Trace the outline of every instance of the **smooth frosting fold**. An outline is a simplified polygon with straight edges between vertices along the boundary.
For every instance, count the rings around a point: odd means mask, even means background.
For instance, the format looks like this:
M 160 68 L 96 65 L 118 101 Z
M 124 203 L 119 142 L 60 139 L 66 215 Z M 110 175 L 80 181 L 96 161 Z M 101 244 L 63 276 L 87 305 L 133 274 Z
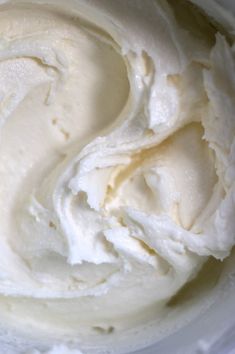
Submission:
M 189 281 L 195 277 L 209 256 L 222 260 L 229 255 L 235 241 L 234 205 L 235 201 L 235 100 L 234 47 L 231 43 L 232 34 L 219 33 L 208 17 L 188 2 L 180 6 L 170 1 L 99 1 L 86 1 L 78 0 L 73 8 L 56 6 L 51 2 L 9 2 L 0 6 L 0 209 L 1 213 L 0 232 L 1 253 L 0 262 L 0 310 L 3 326 L 22 325 L 31 333 L 36 329 L 39 333 L 62 333 L 70 336 L 94 333 L 94 328 L 109 328 L 119 331 L 139 323 L 138 318 L 151 308 L 163 310 L 168 300 Z M 189 25 L 187 16 L 192 19 Z

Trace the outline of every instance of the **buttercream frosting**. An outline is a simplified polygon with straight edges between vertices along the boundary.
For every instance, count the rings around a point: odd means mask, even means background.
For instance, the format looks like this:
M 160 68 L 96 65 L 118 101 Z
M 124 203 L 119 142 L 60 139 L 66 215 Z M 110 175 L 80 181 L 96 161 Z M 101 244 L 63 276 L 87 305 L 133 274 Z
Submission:
M 86 1 L 78 0 L 70 3 L 46 1 L 10 1 L 0 5 L 0 215 L 0 311 L 2 328 L 23 329 L 36 340 L 45 332 L 48 336 L 70 338 L 97 333 L 114 333 L 133 326 L 153 308 L 163 309 L 171 297 L 197 274 L 209 256 L 222 260 L 228 256 L 235 242 L 235 118 L 235 70 L 232 21 L 227 21 L 227 26 L 218 27 L 189 2 L 179 5 L 172 1 Z

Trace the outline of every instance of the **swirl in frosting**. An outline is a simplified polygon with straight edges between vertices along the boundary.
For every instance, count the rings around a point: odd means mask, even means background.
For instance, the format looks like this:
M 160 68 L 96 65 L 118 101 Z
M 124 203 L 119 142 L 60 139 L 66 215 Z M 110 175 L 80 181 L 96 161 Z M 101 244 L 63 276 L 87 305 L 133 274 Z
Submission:
M 219 31 L 198 9 L 188 2 L 183 5 L 174 1 L 105 0 L 97 1 L 60 1 L 18 1 L 5 2 L 0 7 L 0 196 L 0 295 L 1 329 L 22 330 L 37 343 L 39 336 L 71 338 L 91 335 L 95 330 L 109 333 L 129 328 L 146 321 L 152 311 L 163 311 L 166 304 L 185 284 L 195 277 L 209 256 L 222 260 L 229 255 L 235 241 L 235 99 L 235 66 L 232 27 L 234 23 L 222 17 L 223 30 Z M 214 16 L 219 13 L 215 5 Z

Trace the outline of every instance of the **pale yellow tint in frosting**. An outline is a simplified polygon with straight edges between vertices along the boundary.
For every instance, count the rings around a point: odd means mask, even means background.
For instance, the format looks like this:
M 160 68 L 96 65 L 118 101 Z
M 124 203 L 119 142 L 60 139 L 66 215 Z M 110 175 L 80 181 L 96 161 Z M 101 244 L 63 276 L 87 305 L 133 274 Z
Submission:
M 192 9 L 188 1 L 182 11 L 170 0 L 171 6 L 166 1 L 77 1 L 73 8 L 15 3 L 0 5 L 0 222 L 0 314 L 2 327 L 27 332 L 28 338 L 36 347 L 45 333 L 47 337 L 80 338 L 96 333 L 118 332 L 148 321 L 149 312 L 164 314 L 166 304 L 179 289 L 196 275 L 209 256 L 222 260 L 229 255 L 235 241 L 234 205 L 235 201 L 235 104 L 234 47 L 231 47 L 232 35 L 227 32 L 228 39 L 219 33 L 206 17 L 197 14 L 197 21 L 191 13 Z

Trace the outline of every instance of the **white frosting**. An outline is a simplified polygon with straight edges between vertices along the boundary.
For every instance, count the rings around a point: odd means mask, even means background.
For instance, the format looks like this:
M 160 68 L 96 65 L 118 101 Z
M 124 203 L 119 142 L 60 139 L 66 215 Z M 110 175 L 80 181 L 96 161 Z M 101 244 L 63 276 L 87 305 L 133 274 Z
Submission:
M 235 241 L 235 220 L 234 215 L 235 193 L 235 72 L 234 49 L 231 45 L 232 32 L 229 41 L 211 26 L 206 18 L 199 16 L 199 23 L 190 14 L 190 5 L 180 6 L 170 0 L 173 9 L 164 1 L 126 1 L 118 0 L 86 1 L 78 0 L 73 9 L 43 5 L 14 1 L 14 5 L 6 4 L 0 6 L 0 218 L 0 312 L 2 329 L 23 329 L 35 343 L 46 333 L 53 338 L 62 334 L 69 337 L 86 335 L 100 331 L 109 333 L 133 326 L 153 308 L 163 309 L 167 301 L 185 284 L 196 275 L 209 255 L 222 260 L 229 255 Z

